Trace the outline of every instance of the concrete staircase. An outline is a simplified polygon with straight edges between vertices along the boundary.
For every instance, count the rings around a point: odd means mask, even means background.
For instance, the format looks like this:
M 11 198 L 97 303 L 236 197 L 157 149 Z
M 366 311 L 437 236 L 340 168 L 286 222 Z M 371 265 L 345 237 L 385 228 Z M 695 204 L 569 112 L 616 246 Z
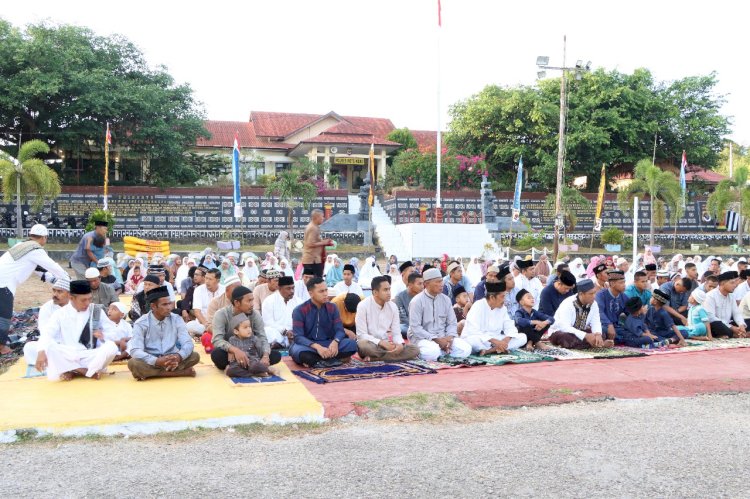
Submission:
M 375 235 L 384 253 L 389 256 L 395 254 L 399 261 L 405 261 L 412 258 L 410 249 L 405 246 L 399 230 L 379 203 L 377 197 L 372 208 L 372 221 L 374 228 Z

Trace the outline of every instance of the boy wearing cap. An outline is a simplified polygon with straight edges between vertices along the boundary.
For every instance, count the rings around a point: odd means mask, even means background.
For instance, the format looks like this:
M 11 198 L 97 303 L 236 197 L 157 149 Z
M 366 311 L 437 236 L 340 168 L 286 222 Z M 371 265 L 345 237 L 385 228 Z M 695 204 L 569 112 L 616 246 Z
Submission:
M 607 339 L 614 340 L 622 327 L 620 323 L 620 316 L 625 313 L 626 296 L 624 294 L 625 286 L 624 273 L 618 270 L 606 271 L 609 286 L 596 292 L 595 299 L 598 306 L 603 333 Z
M 650 287 L 652 291 L 658 287 L 657 280 L 657 265 L 654 263 L 649 263 L 644 266 L 644 270 L 647 276 L 648 281 Z
M 423 275 L 425 290 L 413 298 L 409 306 L 409 329 L 407 334 L 409 341 L 420 349 L 420 356 L 423 360 L 434 361 L 443 354 L 458 358 L 468 357 L 471 353 L 471 345 L 457 336 L 457 324 L 451 301 L 443 292 L 443 283 L 441 271 L 436 268 L 430 268 Z
M 653 294 L 645 321 L 646 325 L 651 333 L 661 338 L 670 340 L 670 343 L 675 343 L 680 346 L 684 346 L 684 339 L 671 316 L 663 307 L 669 303 L 669 295 L 660 289 L 655 289 Z
M 40 372 L 46 371 L 48 379 L 54 381 L 59 380 L 68 381 L 77 376 L 83 376 L 98 380 L 101 374 L 112 361 L 119 351 L 114 342 L 105 340 L 97 347 L 98 340 L 103 339 L 103 332 L 95 325 L 94 317 L 96 310 L 92 305 L 91 287 L 88 281 L 77 280 L 70 283 L 70 298 L 69 303 L 53 313 L 46 327 L 40 329 L 40 337 L 37 343 L 37 353 L 35 368 Z
M 703 306 L 709 318 L 711 330 L 713 337 L 743 338 L 747 336 L 747 327 L 742 314 L 732 294 L 736 288 L 739 275 L 736 271 L 728 271 L 718 275 L 718 287 L 707 293 Z
M 366 361 L 373 361 L 396 362 L 414 359 L 419 355 L 420 351 L 416 345 L 405 345 L 401 332 L 398 309 L 395 303 L 391 301 L 391 286 L 387 276 L 378 276 L 371 279 L 372 295 L 359 303 L 356 312 L 356 333 L 359 356 Z
M 166 286 L 160 286 L 149 291 L 146 297 L 150 311 L 138 319 L 133 326 L 133 335 L 128 344 L 128 350 L 132 358 L 128 361 L 128 368 L 135 379 L 139 381 L 157 377 L 194 377 L 196 374 L 193 366 L 199 362 L 200 357 L 194 350 L 194 344 L 181 317 L 172 313 L 172 306 Z
M 619 330 L 616 339 L 616 343 L 636 348 L 645 348 L 647 349 L 660 347 L 669 345 L 669 340 L 662 339 L 650 332 L 645 323 L 644 306 L 639 297 L 632 297 L 626 303 L 626 310 L 628 313 L 623 329 Z
M 363 296 L 364 292 L 359 284 L 353 281 L 356 270 L 352 264 L 345 264 L 343 268 L 343 280 L 338 282 L 333 288 L 336 294 L 337 295 L 351 293 L 358 295 Z
M 691 293 L 689 300 L 690 309 L 689 307 L 687 318 L 688 322 L 686 326 L 677 326 L 685 338 L 686 336 L 692 339 L 709 341 L 713 339 L 711 334 L 709 317 L 702 305 L 707 294 L 701 290 L 697 289 Z
M 567 298 L 561 303 L 554 316 L 554 322 L 550 327 L 550 341 L 553 345 L 565 348 L 578 349 L 599 348 L 604 347 L 608 348 L 614 345 L 614 341 L 603 338 L 599 309 L 595 299 L 595 285 L 591 279 L 583 279 L 577 283 L 577 293 Z
M 548 331 L 549 327 L 554 321 L 554 317 L 534 309 L 534 299 L 532 294 L 523 288 L 516 294 L 516 299 L 520 307 L 515 313 L 515 323 L 518 330 L 526 335 L 527 339 L 526 350 L 538 349 L 545 350 L 550 348 L 540 341 L 544 334 Z
M 105 327 L 104 338 L 112 341 L 119 347 L 119 354 L 115 357 L 114 361 L 129 359 L 130 357 L 127 351 L 127 344 L 132 335 L 132 327 L 128 322 L 124 320 L 127 312 L 127 308 L 123 303 L 115 302 L 111 304 L 103 321 L 108 322 L 109 327 Z
M 527 338 L 525 334 L 518 331 L 514 321 L 508 314 L 504 305 L 506 289 L 505 283 L 487 283 L 487 293 L 485 298 L 475 303 L 469 312 L 461 339 L 465 340 L 471 347 L 472 353 L 483 355 L 498 353 L 504 353 L 511 349 L 523 348 L 527 343 Z
M 266 336 L 272 348 L 287 348 L 293 338 L 292 323 L 292 314 L 295 308 L 302 303 L 299 299 L 294 296 L 295 285 L 294 280 L 291 276 L 283 276 L 279 278 L 279 289 L 267 298 L 264 304 L 262 314 Z
M 467 315 L 472 305 L 468 292 L 460 285 L 454 288 L 455 303 L 453 307 L 453 310 L 456 316 L 457 324 L 457 331 L 459 336 L 461 335 Z
M 93 231 L 88 232 L 83 235 L 76 250 L 72 255 L 70 261 L 70 265 L 74 270 L 78 279 L 84 279 L 86 269 L 98 262 L 98 258 L 93 250 L 93 246 L 94 238 L 98 236 L 102 239 L 106 238 L 108 227 L 107 221 L 95 221 L 95 226 Z
M 47 241 L 47 228 L 40 224 L 36 224 L 29 230 L 29 240 L 18 243 L 0 256 L 0 354 L 4 355 L 12 351 L 9 346 L 10 340 L 8 336 L 12 319 L 14 298 L 17 286 L 26 281 L 34 271 L 45 280 L 51 275 L 58 279 L 69 279 L 68 274 L 55 262 L 49 257 L 43 248 Z

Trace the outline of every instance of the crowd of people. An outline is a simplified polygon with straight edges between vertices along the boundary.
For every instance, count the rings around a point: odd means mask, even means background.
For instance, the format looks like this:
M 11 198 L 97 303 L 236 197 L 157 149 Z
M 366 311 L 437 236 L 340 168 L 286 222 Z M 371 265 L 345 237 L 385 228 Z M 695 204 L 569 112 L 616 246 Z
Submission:
M 46 229 L 42 226 L 32 227 L 30 239 L 0 257 L 0 293 L 11 296 L 0 311 L 0 343 L 7 348 L 9 316 L 16 287 L 34 271 L 52 285 L 52 298 L 39 309 L 39 341 L 28 341 L 24 347 L 25 361 L 53 380 L 67 380 L 79 376 L 98 378 L 114 360 L 126 360 L 133 377 L 140 380 L 156 377 L 195 376 L 198 340 L 216 367 L 232 377 L 272 376 L 285 350 L 300 365 L 314 368 L 339 366 L 356 354 L 365 361 L 437 360 L 443 356 L 461 358 L 504 353 L 514 349 L 543 350 L 554 348 L 584 349 L 622 345 L 638 348 L 659 348 L 684 345 L 685 339 L 744 338 L 750 321 L 750 273 L 746 258 L 730 259 L 675 256 L 665 261 L 647 251 L 632 262 L 623 257 L 595 256 L 585 263 L 580 257 L 552 263 L 546 258 L 516 257 L 508 261 L 472 257 L 466 261 L 446 255 L 424 263 L 418 258 L 399 262 L 393 255 L 381 268 L 373 254 L 361 266 L 356 258 L 346 262 L 325 252 L 333 241 L 321 239 L 319 228 L 323 215 L 315 210 L 306 229 L 301 261 L 290 260 L 288 234 L 281 232 L 273 251 L 260 258 L 251 252 L 218 254 L 210 249 L 190 255 L 99 255 L 90 250 L 94 238 L 106 235 L 106 224 L 85 235 L 70 262 L 77 276 L 74 280 L 44 252 Z M 126 294 L 132 295 L 130 308 L 119 300 Z

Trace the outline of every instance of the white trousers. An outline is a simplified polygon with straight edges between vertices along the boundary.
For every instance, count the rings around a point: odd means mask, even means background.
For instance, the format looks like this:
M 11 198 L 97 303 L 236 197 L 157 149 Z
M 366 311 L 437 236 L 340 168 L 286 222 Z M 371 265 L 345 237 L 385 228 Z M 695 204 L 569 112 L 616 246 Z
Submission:
M 271 345 L 276 342 L 284 347 L 289 347 L 289 342 L 287 337 L 284 333 L 284 331 L 281 331 L 275 328 L 265 328 L 265 332 L 269 345 Z
M 429 361 L 436 361 L 443 353 L 439 346 L 435 341 L 429 340 L 421 340 L 417 342 L 417 346 L 420 350 L 420 358 Z M 467 342 L 460 338 L 454 337 L 449 354 L 451 357 L 460 358 L 468 357 L 471 353 L 471 346 Z
M 507 336 L 503 335 L 497 338 L 487 335 L 473 335 L 462 338 L 471 345 L 472 352 L 475 353 L 492 348 L 492 344 L 490 343 L 490 339 L 504 340 Z M 508 349 L 519 349 L 525 347 L 528 341 L 526 335 L 523 333 L 519 333 L 519 335 L 510 339 Z
M 27 365 L 34 366 L 36 362 L 38 354 L 38 341 L 32 341 L 26 343 L 23 348 L 24 360 Z
M 91 377 L 97 372 L 105 370 L 119 352 L 117 345 L 112 341 L 107 341 L 101 346 L 92 350 L 79 349 L 76 347 L 51 343 L 46 350 L 48 364 L 46 370 L 48 379 L 54 381 L 59 380 L 61 374 L 83 368 L 87 369 L 86 376 Z
M 188 322 L 187 321 L 186 326 L 187 332 L 192 335 L 202 335 L 205 331 L 205 327 L 197 320 L 192 320 Z

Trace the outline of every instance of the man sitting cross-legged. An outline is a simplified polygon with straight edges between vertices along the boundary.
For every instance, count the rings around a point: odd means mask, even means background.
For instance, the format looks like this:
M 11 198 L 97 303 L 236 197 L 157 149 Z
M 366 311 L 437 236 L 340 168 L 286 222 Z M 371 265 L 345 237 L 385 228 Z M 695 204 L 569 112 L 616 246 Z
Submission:
M 290 347 L 289 352 L 295 362 L 310 367 L 335 367 L 344 361 L 348 362 L 353 354 L 357 352 L 357 345 L 355 341 L 346 337 L 337 307 L 328 301 L 328 292 L 325 282 L 322 278 L 315 276 L 307 281 L 307 289 L 311 298 L 297 307 L 293 313 L 293 322 L 294 342 Z
M 135 379 L 141 381 L 149 378 L 162 377 L 194 377 L 196 373 L 193 367 L 201 359 L 194 349 L 194 344 L 181 317 L 171 313 L 173 306 L 167 286 L 160 286 L 148 292 L 146 298 L 150 311 L 138 319 L 133 326 L 133 335 L 128 344 L 128 349 L 132 358 L 128 362 L 128 368 Z
M 462 334 L 462 338 L 471 345 L 472 352 L 481 355 L 504 353 L 511 349 L 521 349 L 527 344 L 527 336 L 517 330 L 514 320 L 508 314 L 505 303 L 506 286 L 504 282 L 495 283 L 486 282 L 486 294 L 484 298 L 475 303 L 469 311 Z
M 38 327 L 40 334 L 44 328 L 49 326 L 51 317 L 55 312 L 68 304 L 70 297 L 69 289 L 70 283 L 70 279 L 57 279 L 52 286 L 52 299 L 41 306 L 38 315 Z M 39 341 L 27 341 L 24 345 L 23 349 L 24 357 L 27 365 L 34 366 L 37 360 Z
M 100 375 L 112 361 L 119 351 L 113 341 L 105 341 L 101 323 L 102 310 L 92 305 L 92 296 L 91 285 L 85 279 L 70 282 L 70 299 L 69 303 L 53 313 L 47 324 L 40 328 L 40 338 L 37 344 L 37 354 L 35 366 L 40 373 L 46 369 L 48 379 L 68 381 L 76 376 L 84 376 L 98 380 Z M 102 340 L 101 345 L 97 347 L 97 340 Z
M 409 306 L 409 328 L 408 335 L 409 341 L 420 349 L 420 356 L 423 360 L 434 361 L 443 353 L 456 358 L 465 358 L 471 354 L 471 345 L 457 336 L 457 323 L 450 298 L 443 293 L 443 281 L 440 269 L 430 268 L 423 275 L 425 290 L 413 298 Z
M 264 322 L 265 332 L 272 349 L 275 348 L 287 348 L 293 338 L 292 323 L 292 313 L 297 306 L 303 302 L 295 296 L 295 285 L 293 277 L 289 276 L 283 276 L 279 278 L 279 289 L 267 298 L 263 305 L 262 317 Z
M 595 300 L 596 287 L 591 279 L 583 279 L 577 283 L 577 294 L 566 298 L 560 305 L 554 316 L 554 322 L 550 327 L 550 341 L 553 345 L 565 348 L 581 349 L 611 347 L 615 344 L 613 340 L 603 340 L 602 329 L 598 306 Z
M 416 345 L 405 345 L 400 329 L 399 314 L 398 308 L 395 303 L 391 301 L 391 285 L 389 281 L 389 276 L 379 276 L 372 279 L 372 295 L 358 304 L 356 314 L 356 325 L 357 343 L 360 357 L 367 361 L 376 361 L 395 362 L 415 359 L 421 353 Z
M 214 349 L 211 353 L 211 358 L 216 367 L 221 370 L 225 370 L 232 356 L 244 368 L 249 367 L 249 358 L 243 350 L 228 343 L 234 332 L 231 326 L 233 317 L 239 314 L 246 314 L 249 319 L 253 337 L 263 345 L 260 361 L 267 366 L 277 364 L 281 358 L 281 354 L 277 351 L 271 351 L 265 332 L 263 320 L 260 313 L 255 310 L 254 305 L 255 296 L 250 289 L 240 285 L 232 293 L 230 305 L 220 310 L 215 314 L 212 326 L 213 334 L 212 340 Z

